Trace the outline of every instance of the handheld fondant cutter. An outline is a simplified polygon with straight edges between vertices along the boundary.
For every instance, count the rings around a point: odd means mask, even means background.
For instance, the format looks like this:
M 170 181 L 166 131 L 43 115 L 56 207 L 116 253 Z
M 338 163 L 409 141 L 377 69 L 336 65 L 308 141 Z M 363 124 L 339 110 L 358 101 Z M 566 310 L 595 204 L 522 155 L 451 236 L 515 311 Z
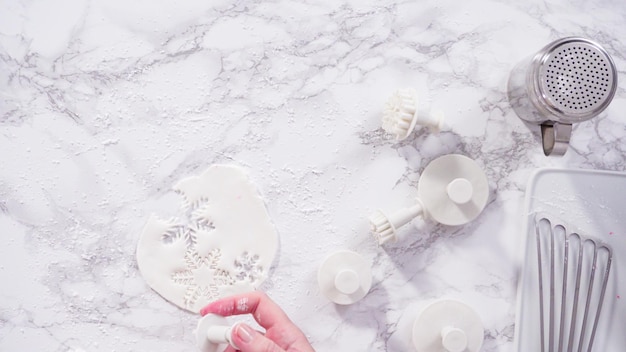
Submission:
M 397 240 L 397 229 L 404 225 L 419 215 L 426 214 L 436 221 L 444 225 L 457 226 L 470 222 L 477 217 L 484 208 L 487 202 L 489 190 L 487 177 L 475 161 L 465 156 L 452 154 L 440 157 L 429 163 L 422 173 L 418 183 L 418 195 L 416 203 L 412 206 L 398 210 L 388 215 L 380 210 L 371 215 L 369 219 L 371 227 L 379 244 Z

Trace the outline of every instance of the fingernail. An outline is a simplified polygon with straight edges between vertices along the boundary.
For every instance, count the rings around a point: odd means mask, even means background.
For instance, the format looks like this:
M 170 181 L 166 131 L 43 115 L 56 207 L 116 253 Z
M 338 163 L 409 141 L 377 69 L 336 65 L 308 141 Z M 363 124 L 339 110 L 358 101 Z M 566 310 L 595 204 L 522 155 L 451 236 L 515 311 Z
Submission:
M 237 329 L 237 334 L 238 336 L 242 341 L 243 342 L 247 344 L 252 341 L 252 336 L 253 332 L 251 328 L 244 324 L 240 324 Z

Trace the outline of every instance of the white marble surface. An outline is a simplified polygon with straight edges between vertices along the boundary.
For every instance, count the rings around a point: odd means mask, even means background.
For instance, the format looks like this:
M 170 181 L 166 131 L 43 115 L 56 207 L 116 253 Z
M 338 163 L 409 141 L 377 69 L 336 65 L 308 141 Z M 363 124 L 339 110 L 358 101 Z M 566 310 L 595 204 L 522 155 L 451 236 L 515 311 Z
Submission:
M 262 191 L 281 238 L 279 256 L 265 290 L 280 303 L 319 351 L 409 351 L 409 329 L 420 307 L 436 298 L 458 298 L 476 308 L 486 327 L 483 351 L 512 351 L 524 191 L 529 174 L 540 166 L 624 170 L 626 154 L 626 94 L 622 83 L 612 104 L 601 117 L 576 125 L 571 148 L 563 158 L 544 158 L 536 134 L 517 118 L 508 104 L 505 88 L 508 74 L 515 63 L 556 38 L 578 34 L 600 41 L 614 58 L 623 83 L 626 46 L 626 4 L 622 0 L 492 1 L 343 1 L 339 2 L 243 1 L 19 1 L 1 0 L 0 11 L 0 351 L 194 351 L 193 331 L 198 317 L 176 308 L 149 289 L 139 274 L 134 255 L 140 229 L 151 214 L 176 215 L 179 199 L 169 189 L 180 178 L 199 173 L 215 162 L 246 166 Z M 451 152 L 472 156 L 487 171 L 491 192 L 486 210 L 474 223 L 454 229 L 419 220 L 404 230 L 409 238 L 384 250 L 377 248 L 368 231 L 367 217 L 375 208 L 392 209 L 411 204 L 421 170 L 434 158 Z M 347 308 L 333 305 L 320 295 L 314 276 L 319 263 L 330 251 L 352 248 L 373 262 L 374 284 L 369 296 Z M 385 138 L 379 127 L 382 107 L 391 92 L 400 87 L 414 87 L 432 107 L 444 111 L 453 130 L 437 135 L 421 129 L 399 145 Z

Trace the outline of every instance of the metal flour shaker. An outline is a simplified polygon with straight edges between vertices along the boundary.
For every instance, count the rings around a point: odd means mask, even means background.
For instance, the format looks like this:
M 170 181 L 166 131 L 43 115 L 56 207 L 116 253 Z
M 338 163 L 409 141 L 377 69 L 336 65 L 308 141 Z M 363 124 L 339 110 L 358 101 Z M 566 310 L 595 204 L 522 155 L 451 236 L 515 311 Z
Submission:
M 578 37 L 566 37 L 550 43 L 533 56 L 521 61 L 511 72 L 508 84 L 509 101 L 518 117 L 530 123 L 540 125 L 544 155 L 562 155 L 567 151 L 572 129 L 572 124 L 590 119 L 601 113 L 611 103 L 617 87 L 617 72 L 613 60 L 601 46 L 593 41 Z

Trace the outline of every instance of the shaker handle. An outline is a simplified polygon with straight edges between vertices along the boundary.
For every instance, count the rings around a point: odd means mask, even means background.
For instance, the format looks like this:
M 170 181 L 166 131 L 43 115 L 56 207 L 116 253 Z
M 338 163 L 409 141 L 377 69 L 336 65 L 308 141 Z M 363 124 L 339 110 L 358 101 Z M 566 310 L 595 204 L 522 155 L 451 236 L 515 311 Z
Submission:
M 542 143 L 544 154 L 547 156 L 551 155 L 560 156 L 564 155 L 568 148 L 569 143 L 572 130 L 572 124 L 565 124 L 549 121 L 551 122 L 545 122 L 541 124 L 541 129 Z

